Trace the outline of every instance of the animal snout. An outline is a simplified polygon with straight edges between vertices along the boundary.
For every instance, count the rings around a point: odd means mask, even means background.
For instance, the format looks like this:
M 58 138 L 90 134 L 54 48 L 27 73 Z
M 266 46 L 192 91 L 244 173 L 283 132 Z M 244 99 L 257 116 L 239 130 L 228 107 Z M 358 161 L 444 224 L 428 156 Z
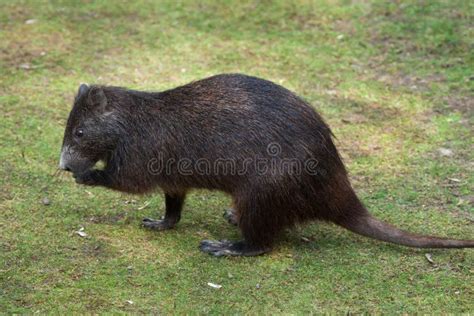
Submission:
M 62 149 L 59 164 L 59 169 L 77 174 L 83 173 L 94 166 L 97 161 L 88 157 L 85 157 L 76 151 L 72 148 L 66 146 Z
M 67 166 L 61 166 L 61 164 L 59 168 L 62 170 L 70 172 L 73 171 Z
M 69 165 L 68 161 L 70 160 L 70 156 L 69 149 L 68 147 L 62 149 L 59 164 L 59 169 L 67 171 L 71 171 L 71 167 Z

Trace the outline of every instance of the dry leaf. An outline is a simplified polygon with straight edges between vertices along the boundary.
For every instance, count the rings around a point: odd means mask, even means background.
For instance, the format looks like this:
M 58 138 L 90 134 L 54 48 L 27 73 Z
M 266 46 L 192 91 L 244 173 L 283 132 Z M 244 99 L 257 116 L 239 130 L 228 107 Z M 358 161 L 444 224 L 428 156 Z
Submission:
M 86 237 L 88 236 L 87 233 L 84 232 L 84 227 L 81 227 L 78 231 L 74 232 L 81 237 Z
M 138 208 L 138 210 L 142 210 L 146 208 L 150 203 L 150 201 L 146 201 L 144 205 Z
M 432 258 L 432 255 L 430 253 L 426 253 L 425 256 L 429 263 L 433 264 L 435 263 Z

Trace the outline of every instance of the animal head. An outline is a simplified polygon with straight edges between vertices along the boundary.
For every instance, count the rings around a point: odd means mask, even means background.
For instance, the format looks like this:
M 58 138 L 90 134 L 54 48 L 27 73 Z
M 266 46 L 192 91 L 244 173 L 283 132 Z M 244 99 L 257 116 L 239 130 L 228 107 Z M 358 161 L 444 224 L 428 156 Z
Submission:
M 105 160 L 110 152 L 115 148 L 120 136 L 117 126 L 117 118 L 118 114 L 112 103 L 107 99 L 106 92 L 103 87 L 97 86 L 89 86 L 85 84 L 81 84 L 74 102 L 73 107 L 69 115 L 64 135 L 59 168 L 79 174 L 91 169 L 99 160 Z

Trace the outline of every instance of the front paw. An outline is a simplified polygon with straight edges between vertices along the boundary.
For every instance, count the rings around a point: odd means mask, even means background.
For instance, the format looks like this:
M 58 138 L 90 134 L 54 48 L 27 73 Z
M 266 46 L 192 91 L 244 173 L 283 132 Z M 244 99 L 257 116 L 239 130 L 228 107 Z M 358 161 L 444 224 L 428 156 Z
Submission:
M 142 222 L 142 226 L 149 229 L 156 230 L 164 230 L 171 229 L 175 226 L 177 221 L 168 219 L 156 220 L 155 220 L 148 218 L 144 218 Z
M 85 185 L 89 185 L 92 186 L 97 184 L 96 173 L 96 171 L 94 170 L 89 170 L 85 172 L 78 174 L 73 174 L 73 176 L 75 179 L 76 183 Z

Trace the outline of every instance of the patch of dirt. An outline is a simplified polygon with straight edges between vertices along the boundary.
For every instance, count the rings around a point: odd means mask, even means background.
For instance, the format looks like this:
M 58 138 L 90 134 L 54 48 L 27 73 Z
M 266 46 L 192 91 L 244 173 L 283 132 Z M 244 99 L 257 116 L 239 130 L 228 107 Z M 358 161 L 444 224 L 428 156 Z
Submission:
M 6 186 L 2 186 L 0 189 L 0 201 L 11 200 L 13 199 L 13 194 L 12 196 L 11 190 L 10 188 Z
M 350 113 L 349 115 L 345 116 L 341 119 L 342 122 L 348 124 L 354 124 L 365 123 L 368 121 L 367 117 L 362 114 L 356 113 Z
M 110 214 L 94 216 L 90 217 L 87 221 L 98 224 L 114 224 L 126 218 L 128 214 L 124 212 L 120 212 L 122 213 L 114 214 Z
M 92 242 L 88 242 L 84 243 L 80 249 L 80 251 L 84 256 L 100 258 L 107 257 L 110 255 L 110 251 L 108 250 L 107 245 L 105 242 L 101 241 L 96 241 Z
M 462 113 L 465 114 L 471 118 L 474 118 L 474 96 L 448 96 L 443 99 L 443 101 L 447 104 L 449 108 Z
M 110 306 L 110 302 L 108 301 L 99 294 L 91 290 L 86 290 L 82 292 L 83 301 L 86 302 L 85 305 L 88 311 L 95 311 L 106 310 L 111 307 Z
M 435 43 L 428 40 L 421 40 L 417 35 L 422 35 L 425 31 L 422 26 L 425 19 L 439 17 L 453 16 L 453 19 L 468 19 L 464 12 L 454 10 L 434 9 L 435 4 L 427 2 L 412 5 L 402 1 L 394 1 L 393 6 L 379 5 L 373 5 L 370 12 L 367 16 L 366 27 L 370 45 L 380 50 L 379 54 L 370 58 L 367 65 L 374 71 L 370 79 L 376 80 L 397 88 L 406 88 L 412 91 L 424 92 L 430 89 L 430 85 L 434 83 L 443 83 L 447 81 L 443 74 L 443 69 L 438 69 L 436 73 L 425 76 L 416 76 L 394 70 L 393 64 L 402 64 L 409 60 L 442 60 L 446 58 L 446 63 L 441 65 L 440 68 L 447 68 L 455 66 L 461 66 L 468 67 L 465 57 L 471 47 L 464 41 L 454 44 L 448 41 L 440 43 Z M 412 16 L 406 8 L 416 6 L 420 9 L 426 7 L 428 16 Z M 386 26 L 412 26 L 408 30 L 401 32 L 396 32 L 391 28 L 384 30 Z M 446 56 L 449 52 L 449 63 Z M 409 68 L 404 72 L 410 72 Z M 392 73 L 389 72 L 392 67 Z
M 372 74 L 368 75 L 368 79 L 381 82 L 396 88 L 404 88 L 416 92 L 423 92 L 428 91 L 432 83 L 443 83 L 447 81 L 444 75 L 440 73 L 431 74 L 423 77 L 396 71 L 390 72 L 387 69 L 389 64 L 386 59 L 387 58 L 386 54 L 381 54 L 370 59 L 367 66 L 373 70 Z
M 396 120 L 404 114 L 398 108 L 388 107 L 382 105 L 378 103 L 367 103 L 361 108 L 357 109 L 352 113 L 350 115 L 352 121 L 356 123 L 367 123 L 375 125 L 381 125 L 389 121 Z
M 421 77 L 402 73 L 391 74 L 382 70 L 378 71 L 373 79 L 390 85 L 397 88 L 407 88 L 413 91 L 429 91 L 431 83 L 441 83 L 446 81 L 445 77 L 441 74 L 435 74 L 429 75 L 425 77 Z
M 48 68 L 58 70 L 62 69 L 61 65 L 58 63 L 59 53 L 66 55 L 71 51 L 72 41 L 65 33 L 58 31 L 47 33 L 41 33 L 37 30 L 33 29 L 34 25 L 22 25 L 11 30 L 7 30 L 5 36 L 6 40 L 0 46 L 0 58 L 7 67 L 24 70 L 32 70 L 36 68 Z M 53 52 L 56 54 L 49 54 Z
M 355 35 L 356 31 L 352 21 L 348 20 L 337 20 L 330 24 L 331 25 L 335 31 L 349 37 L 353 35 Z
M 3 252 L 8 252 L 12 251 L 18 247 L 14 246 L 11 244 L 5 241 L 5 242 L 0 243 L 0 250 Z
M 403 115 L 399 108 L 388 107 L 384 106 L 379 103 L 367 103 L 364 107 L 359 113 L 361 113 L 366 117 L 367 117 L 370 122 L 381 122 L 393 120 Z
M 15 68 L 21 68 L 26 70 L 34 68 L 32 64 L 34 60 L 44 55 L 44 51 L 36 49 L 31 51 L 27 44 L 19 43 L 15 43 L 9 47 L 0 50 L 0 57 L 5 63 L 5 65 Z
M 401 110 L 398 108 L 384 106 L 384 105 L 377 102 L 366 102 L 343 97 L 335 97 L 331 96 L 323 103 L 332 104 L 343 110 L 345 112 L 341 117 L 341 122 L 345 124 L 364 124 L 364 123 L 377 125 L 382 124 L 387 121 L 390 121 L 402 116 Z M 333 125 L 339 125 L 336 121 Z
M 11 2 L 11 6 L 4 4 L 2 4 L 2 10 L 5 10 L 5 12 L 8 12 L 8 19 L 5 21 L 4 25 L 12 25 L 16 23 L 24 23 L 26 20 L 31 19 L 35 16 L 31 13 L 31 9 L 27 7 L 29 6 L 23 5 L 15 6 L 13 2 Z
M 463 12 L 461 8 L 457 9 L 439 7 L 434 1 L 423 1 L 411 4 L 404 1 L 393 1 L 393 6 L 381 5 L 376 4 L 371 7 L 371 11 L 367 16 L 367 28 L 371 36 L 371 43 L 380 48 L 384 53 L 393 52 L 399 54 L 409 55 L 420 51 L 432 57 L 435 55 L 442 55 L 446 50 L 455 51 L 459 49 L 458 45 L 454 45 L 448 41 L 441 43 L 433 43 L 428 40 L 424 41 L 416 41 L 412 38 L 421 31 L 430 32 L 422 27 L 426 24 L 424 23 L 429 23 L 430 19 L 450 19 L 459 22 L 459 25 L 469 25 L 470 17 L 469 12 Z M 403 32 L 384 32 L 384 26 L 400 27 L 411 26 Z M 419 14 L 414 15 L 409 8 L 417 8 Z M 469 49 L 468 44 L 466 44 L 463 49 Z
M 340 142 L 338 147 L 339 147 L 345 161 L 350 162 L 354 159 L 368 157 L 374 157 L 381 153 L 382 147 L 374 136 L 370 141 L 363 141 L 356 139 L 352 140 L 349 142 Z
M 313 29 L 319 27 L 324 23 L 320 20 L 318 20 L 318 17 L 313 13 L 304 14 L 300 14 L 300 13 L 296 11 L 291 13 L 288 19 L 296 23 L 300 29 L 304 30 L 307 29 Z
M 11 184 L 10 186 L 12 175 L 16 174 L 15 173 L 15 169 L 13 165 L 9 162 L 7 161 L 3 161 L 0 168 L 0 177 L 4 182 L 0 188 L 0 202 L 2 202 L 13 199 L 13 196 L 11 190 Z
M 139 22 L 148 16 L 143 16 L 136 12 L 132 12 L 124 7 L 126 6 L 116 2 L 115 7 L 123 7 L 119 10 L 110 10 L 106 7 L 97 9 L 93 12 L 83 12 L 75 10 L 73 7 L 63 6 L 65 7 L 57 7 L 55 11 L 50 13 L 50 15 L 52 18 L 59 15 L 67 16 L 69 21 L 75 23 L 86 23 L 90 21 L 99 20 L 110 19 L 113 24 L 115 20 L 122 25 L 125 25 L 124 20 L 128 23 Z

